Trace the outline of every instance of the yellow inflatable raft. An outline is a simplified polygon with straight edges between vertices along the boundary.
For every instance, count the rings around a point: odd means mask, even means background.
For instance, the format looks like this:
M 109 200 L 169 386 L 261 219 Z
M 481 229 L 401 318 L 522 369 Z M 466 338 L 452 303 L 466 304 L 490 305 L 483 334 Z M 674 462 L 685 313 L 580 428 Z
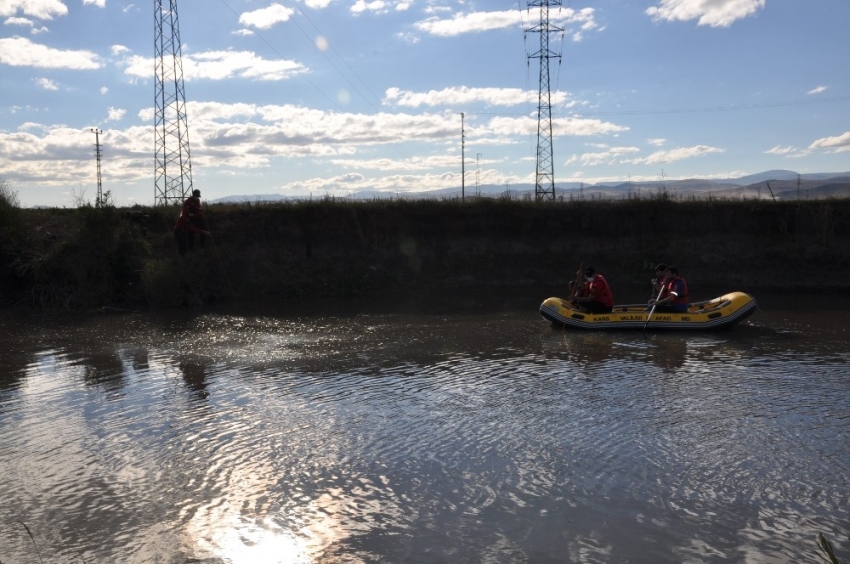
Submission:
M 540 313 L 554 324 L 565 327 L 594 330 L 644 329 L 651 330 L 713 330 L 730 327 L 745 319 L 755 311 L 757 305 L 754 297 L 743 292 L 732 292 L 714 299 L 690 304 L 687 312 L 679 313 L 654 312 L 647 324 L 650 308 L 645 304 L 615 305 L 612 312 L 602 314 L 584 313 L 575 307 L 567 300 L 556 297 L 547 298 L 540 306 Z

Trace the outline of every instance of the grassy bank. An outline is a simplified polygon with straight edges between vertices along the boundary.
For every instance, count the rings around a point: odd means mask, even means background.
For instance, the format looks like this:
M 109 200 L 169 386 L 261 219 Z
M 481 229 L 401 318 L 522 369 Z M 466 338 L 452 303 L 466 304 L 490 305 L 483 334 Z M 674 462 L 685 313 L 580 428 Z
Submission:
M 271 204 L 224 204 L 205 207 L 215 242 L 179 258 L 172 231 L 176 208 L 130 208 L 22 209 L 5 201 L 0 210 L 0 303 L 48 309 L 82 309 L 98 307 L 191 306 L 222 300 L 271 297 L 342 296 L 483 286 L 564 286 L 580 263 L 596 265 L 615 288 L 647 283 L 654 262 L 676 264 L 694 288 L 717 287 L 750 291 L 845 289 L 850 278 L 850 199 L 789 202 L 753 201 L 672 201 L 663 197 L 622 201 L 528 202 L 487 199 L 443 201 L 382 200 L 359 202 L 328 199 Z

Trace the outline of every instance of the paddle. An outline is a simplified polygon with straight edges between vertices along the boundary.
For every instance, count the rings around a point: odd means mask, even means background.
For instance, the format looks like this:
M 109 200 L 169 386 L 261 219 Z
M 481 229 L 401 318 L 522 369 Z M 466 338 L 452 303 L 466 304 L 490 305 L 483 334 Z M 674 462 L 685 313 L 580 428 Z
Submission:
M 652 307 L 645 323 L 641 331 L 645 330 L 655 310 L 657 305 L 657 301 L 661 298 L 661 295 L 664 291 L 664 285 L 662 285 L 662 289 L 660 290 L 658 295 Z

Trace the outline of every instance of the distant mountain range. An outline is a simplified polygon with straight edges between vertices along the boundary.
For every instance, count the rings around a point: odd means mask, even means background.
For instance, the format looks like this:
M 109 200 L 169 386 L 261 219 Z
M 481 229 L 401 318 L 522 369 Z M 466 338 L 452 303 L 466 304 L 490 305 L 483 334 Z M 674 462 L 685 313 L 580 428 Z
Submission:
M 618 182 L 594 184 L 586 184 L 574 182 L 556 183 L 556 197 L 566 199 L 622 199 L 632 197 L 644 197 L 666 192 L 672 197 L 685 196 L 699 198 L 756 198 L 781 200 L 802 199 L 837 198 L 850 197 L 850 172 L 801 174 L 788 170 L 772 170 L 739 178 L 666 180 L 643 182 Z M 467 197 L 509 197 L 513 199 L 533 198 L 535 186 L 531 184 L 511 185 L 492 185 L 466 186 L 462 194 Z M 365 200 L 402 197 L 406 199 L 451 199 L 461 197 L 462 191 L 460 187 L 437 190 L 405 193 L 401 196 L 394 192 L 384 192 L 369 190 L 355 192 L 345 197 L 349 199 Z M 259 194 L 255 195 L 234 195 L 212 200 L 211 203 L 268 202 L 303 199 L 279 194 Z M 325 194 L 317 194 L 313 197 L 323 198 Z

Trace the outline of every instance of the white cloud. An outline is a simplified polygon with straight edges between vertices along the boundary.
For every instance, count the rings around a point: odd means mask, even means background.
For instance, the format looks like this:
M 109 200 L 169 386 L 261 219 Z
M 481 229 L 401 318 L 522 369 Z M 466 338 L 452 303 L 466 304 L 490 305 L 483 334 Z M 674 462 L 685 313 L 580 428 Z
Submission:
M 239 23 L 243 25 L 260 29 L 268 29 L 281 22 L 285 22 L 289 20 L 294 11 L 293 9 L 274 3 L 268 7 L 251 12 L 244 12 L 239 18 Z
M 105 8 L 106 2 L 106 0 L 83 0 L 83 5 L 92 4 L 96 6 L 101 8 Z
M 400 159 L 385 158 L 371 159 L 331 159 L 330 162 L 340 166 L 362 170 L 397 171 L 419 171 L 437 168 L 451 168 L 457 166 L 458 160 L 458 155 L 438 155 L 426 157 L 416 157 Z
M 107 94 L 109 90 L 109 88 L 105 86 L 104 86 L 100 88 L 100 93 L 103 95 Z
M 382 104 L 406 107 L 435 106 L 451 106 L 481 102 L 491 105 L 500 106 L 508 106 L 524 104 L 531 100 L 536 100 L 538 95 L 537 91 L 526 91 L 516 88 L 471 88 L 463 86 L 446 88 L 440 91 L 418 92 L 404 91 L 394 87 L 387 90 Z M 556 105 L 564 103 L 567 98 L 567 94 L 563 92 L 551 92 L 552 103 Z
M 117 56 L 126 53 L 131 51 L 128 47 L 121 45 L 113 45 L 110 49 L 113 56 Z
M 22 132 L 30 130 L 36 130 L 44 132 L 49 131 L 50 127 L 40 124 L 33 122 L 26 122 L 19 126 L 17 130 Z
M 31 28 L 34 26 L 34 22 L 30 19 L 18 17 L 10 17 L 4 21 L 4 25 L 11 25 L 26 26 Z
M 592 153 L 585 153 L 581 155 L 573 155 L 567 162 L 568 165 L 578 163 L 584 166 L 595 166 L 603 164 L 611 165 L 622 161 L 623 156 L 640 152 L 640 149 L 636 147 L 611 147 L 604 151 Z
M 827 152 L 834 153 L 838 153 L 850 151 L 850 130 L 838 136 L 827 137 L 819 139 L 813 142 L 809 147 L 810 150 L 819 149 L 827 149 Z
M 556 118 L 552 120 L 553 136 L 588 136 L 619 133 L 624 131 L 628 131 L 628 127 L 618 125 L 594 119 L 570 117 L 572 118 Z M 516 118 L 496 117 L 491 120 L 487 126 L 480 128 L 479 134 L 484 135 L 495 134 L 504 136 L 515 135 L 536 135 L 538 127 L 537 116 Z M 472 134 L 476 132 L 473 127 Z
M 232 32 L 233 35 L 246 36 L 251 36 L 255 34 L 254 31 L 247 29 L 241 29 Z
M 36 124 L 27 124 L 14 133 L 0 133 L 0 151 L 5 155 L 14 155 L 13 159 L 0 159 L 0 177 L 14 178 L 21 182 L 35 182 L 47 186 L 88 184 L 91 180 L 91 135 L 89 128 L 75 129 L 64 126 L 49 127 Z M 144 178 L 145 163 L 149 161 L 150 146 L 153 142 L 153 135 L 150 126 L 142 129 L 122 132 L 123 138 L 121 144 L 114 147 L 110 143 L 110 155 L 116 158 L 110 163 L 110 177 L 118 181 Z
M 360 14 L 367 11 L 376 12 L 386 11 L 386 3 L 381 0 L 374 0 L 370 2 L 366 2 L 365 0 L 358 0 L 351 6 L 350 11 L 355 14 Z
M 327 178 L 318 177 L 303 181 L 289 183 L 279 187 L 284 195 L 301 195 L 334 193 L 344 196 L 351 192 L 362 190 L 370 190 L 402 196 L 409 192 L 424 192 L 447 188 L 457 188 L 460 183 L 460 171 L 425 174 L 400 174 L 369 178 L 361 174 L 353 173 Z M 510 184 L 533 181 L 531 178 L 521 178 L 514 176 L 495 175 L 488 178 L 487 182 L 493 184 Z
M 440 142 L 456 138 L 460 117 L 452 114 L 365 114 L 321 111 L 294 105 L 269 105 L 206 103 L 190 103 L 186 105 L 192 118 L 193 140 L 193 153 L 196 139 L 198 143 L 228 151 L 247 151 L 270 156 L 277 154 L 285 155 L 314 154 L 338 155 L 348 147 L 378 145 L 389 143 L 405 143 L 411 140 Z M 140 112 L 140 118 L 150 121 L 153 117 L 153 108 Z
M 106 121 L 119 121 L 123 118 L 126 113 L 126 110 L 117 108 L 109 107 L 108 110 L 108 116 Z
M 715 147 L 700 145 L 692 147 L 687 147 L 655 152 L 645 158 L 632 159 L 623 162 L 633 164 L 660 164 L 669 163 L 713 153 L 721 153 L 725 150 Z
M 55 49 L 33 42 L 25 38 L 16 37 L 12 38 L 0 38 L 0 64 L 6 64 L 12 66 L 47 68 L 59 68 L 79 70 L 97 69 L 102 66 L 97 55 L 89 51 L 61 50 Z
M 649 138 L 651 139 L 647 139 L 647 143 L 653 146 L 663 146 L 666 142 L 668 140 L 661 138 Z
M 823 92 L 829 87 L 821 85 L 807 92 L 809 95 L 822 93 Z
M 0 17 L 15 16 L 19 11 L 26 15 L 41 19 L 51 20 L 55 16 L 62 16 L 67 15 L 68 10 L 64 3 L 60 0 L 0 0 Z
M 305 5 L 310 8 L 316 9 L 320 9 L 325 8 L 330 4 L 331 0 L 305 0 Z
M 182 56 L 182 62 L 185 81 L 201 79 L 220 80 L 232 78 L 244 78 L 258 80 L 283 80 L 307 72 L 306 67 L 294 61 L 286 60 L 268 60 L 246 51 L 211 51 Z M 154 71 L 153 59 L 137 56 L 132 56 L 125 60 L 125 74 L 146 78 L 151 77 Z
M 434 35 L 447 37 L 468 33 L 487 31 L 515 27 L 523 23 L 522 14 L 517 10 L 508 10 L 504 11 L 459 13 L 448 19 L 442 19 L 436 16 L 414 24 L 418 30 Z M 550 21 L 554 24 L 563 25 L 578 24 L 584 32 L 598 28 L 595 19 L 594 8 L 585 8 L 581 10 L 574 10 L 570 8 L 564 8 L 557 13 L 550 14 Z M 580 40 L 580 35 L 573 39 Z
M 713 27 L 728 27 L 738 20 L 753 15 L 759 10 L 765 7 L 766 0 L 661 0 L 659 5 L 648 8 L 645 13 L 655 21 L 689 21 L 697 19 L 700 26 L 706 25 Z
M 778 145 L 764 152 L 765 154 L 780 155 L 788 155 L 796 152 L 800 150 L 793 146 L 782 147 Z
M 55 82 L 47 78 L 39 78 L 35 80 L 37 85 L 46 90 L 57 91 L 58 87 Z

